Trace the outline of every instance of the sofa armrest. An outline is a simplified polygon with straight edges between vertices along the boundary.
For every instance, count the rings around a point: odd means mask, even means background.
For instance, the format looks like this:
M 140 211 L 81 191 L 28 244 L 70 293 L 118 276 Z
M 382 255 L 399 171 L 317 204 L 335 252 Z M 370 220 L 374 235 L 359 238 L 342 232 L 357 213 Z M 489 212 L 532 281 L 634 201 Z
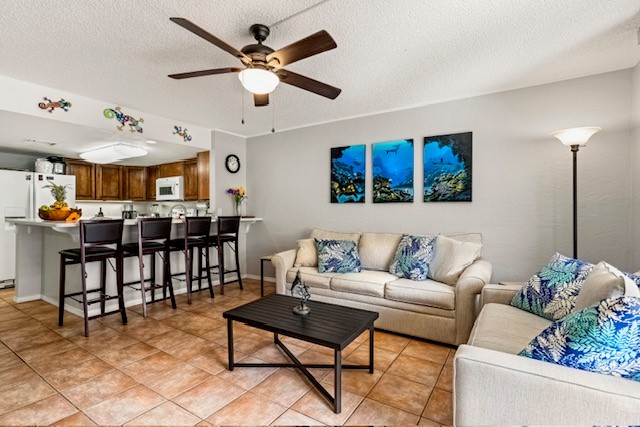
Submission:
M 476 316 L 476 302 L 485 284 L 490 282 L 492 271 L 492 266 L 487 260 L 479 259 L 467 267 L 458 280 L 455 290 L 456 342 L 458 344 L 466 343 L 473 326 Z
M 507 305 L 509 306 L 514 296 L 523 286 L 525 282 L 506 282 L 501 284 L 489 284 L 484 287 L 481 294 L 482 306 L 491 303 L 495 303 Z
M 297 251 L 298 250 L 294 249 L 289 250 L 278 253 L 273 256 L 271 262 L 275 269 L 276 283 L 276 293 L 281 294 L 286 294 L 286 277 L 287 271 L 293 267 L 295 260 Z
M 501 352 L 462 344 L 458 350 L 454 359 L 454 425 L 602 425 L 635 425 L 640 418 L 640 382 L 584 371 Z

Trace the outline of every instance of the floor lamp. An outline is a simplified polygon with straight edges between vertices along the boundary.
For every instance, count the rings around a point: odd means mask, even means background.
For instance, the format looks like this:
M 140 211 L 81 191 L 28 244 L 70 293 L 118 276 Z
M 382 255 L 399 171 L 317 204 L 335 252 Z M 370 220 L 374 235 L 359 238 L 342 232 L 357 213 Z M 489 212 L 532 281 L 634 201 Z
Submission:
M 550 135 L 561 141 L 565 145 L 570 147 L 573 154 L 573 258 L 577 260 L 577 230 L 577 153 L 580 147 L 585 146 L 590 137 L 602 129 L 599 127 L 578 127 L 554 132 Z

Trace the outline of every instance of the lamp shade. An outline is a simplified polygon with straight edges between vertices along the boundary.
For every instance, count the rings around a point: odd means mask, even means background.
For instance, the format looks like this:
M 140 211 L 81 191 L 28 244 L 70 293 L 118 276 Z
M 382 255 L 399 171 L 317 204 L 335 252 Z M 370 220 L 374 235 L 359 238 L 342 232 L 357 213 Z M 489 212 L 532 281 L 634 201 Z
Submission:
M 571 146 L 575 145 L 584 146 L 589 139 L 596 133 L 602 129 L 599 127 L 577 127 L 554 132 L 550 135 L 561 141 L 565 146 Z
M 249 68 L 240 72 L 238 76 L 244 88 L 249 91 L 255 94 L 267 94 L 273 92 L 279 83 L 279 78 L 273 72 L 258 68 Z

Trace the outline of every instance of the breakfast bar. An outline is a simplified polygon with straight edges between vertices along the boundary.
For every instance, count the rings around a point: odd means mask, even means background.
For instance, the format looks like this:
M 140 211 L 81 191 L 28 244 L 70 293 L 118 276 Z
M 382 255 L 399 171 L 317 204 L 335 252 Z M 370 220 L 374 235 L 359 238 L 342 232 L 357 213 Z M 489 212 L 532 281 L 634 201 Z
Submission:
M 58 304 L 60 250 L 79 247 L 79 222 L 53 221 L 45 221 L 37 219 L 7 219 L 16 234 L 16 258 L 15 301 L 20 302 L 42 299 L 57 306 Z M 138 259 L 126 258 L 124 262 L 124 282 L 139 280 Z M 124 221 L 123 243 L 135 242 L 137 238 L 137 219 L 129 219 Z M 68 266 L 67 281 L 67 289 L 80 289 L 80 265 Z M 100 263 L 89 263 L 87 267 L 88 288 L 94 288 L 98 286 L 100 275 Z M 171 255 L 172 272 L 185 272 L 184 257 L 174 251 Z M 125 289 L 125 304 L 129 306 L 141 303 L 140 293 L 131 289 Z M 178 238 L 184 236 L 184 219 L 173 219 L 171 237 Z M 262 218 L 241 218 L 240 234 L 247 234 L 252 224 L 263 220 Z M 116 274 L 108 267 L 107 276 L 107 292 L 116 293 Z M 80 305 L 70 300 L 65 306 L 66 310 L 81 316 Z M 174 282 L 175 293 L 183 293 L 187 290 L 184 281 Z M 244 263 L 244 238 L 240 242 L 241 263 Z M 156 264 L 156 277 L 161 277 L 161 266 Z M 145 277 L 148 277 L 150 263 L 145 263 Z M 216 218 L 212 218 L 212 233 L 215 233 Z M 217 275 L 213 274 L 212 281 L 217 284 Z M 110 301 L 115 308 L 118 302 Z

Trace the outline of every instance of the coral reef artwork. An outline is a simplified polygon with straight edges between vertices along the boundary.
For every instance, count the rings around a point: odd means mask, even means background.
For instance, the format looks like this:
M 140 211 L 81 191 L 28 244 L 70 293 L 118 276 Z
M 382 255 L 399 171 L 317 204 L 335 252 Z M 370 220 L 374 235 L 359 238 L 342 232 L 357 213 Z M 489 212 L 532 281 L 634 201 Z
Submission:
M 188 142 L 192 140 L 192 136 L 188 134 L 188 129 L 186 128 L 183 129 L 181 126 L 175 126 L 174 124 L 174 129 L 173 134 L 182 137 L 184 142 Z
M 472 132 L 424 137 L 424 202 L 462 201 L 467 202 L 472 201 Z
M 143 133 L 143 129 L 140 123 L 144 123 L 144 118 L 136 119 L 131 116 L 127 115 L 122 112 L 121 107 L 117 107 L 113 108 L 107 108 L 103 110 L 103 115 L 108 119 L 115 119 L 121 124 L 116 128 L 120 131 L 123 131 L 125 125 L 129 125 L 129 131 L 132 133 L 138 132 L 139 133 Z
M 413 202 L 414 194 L 414 156 L 413 139 L 397 140 L 377 143 L 373 144 L 373 203 Z
M 60 109 L 67 112 L 72 105 L 71 102 L 67 101 L 63 98 L 58 101 L 53 101 L 47 97 L 43 97 L 44 102 L 40 102 L 38 105 L 39 109 L 48 110 L 49 113 L 52 113 L 56 109 Z
M 331 203 L 365 203 L 365 161 L 366 145 L 354 145 L 350 146 L 331 148 Z

